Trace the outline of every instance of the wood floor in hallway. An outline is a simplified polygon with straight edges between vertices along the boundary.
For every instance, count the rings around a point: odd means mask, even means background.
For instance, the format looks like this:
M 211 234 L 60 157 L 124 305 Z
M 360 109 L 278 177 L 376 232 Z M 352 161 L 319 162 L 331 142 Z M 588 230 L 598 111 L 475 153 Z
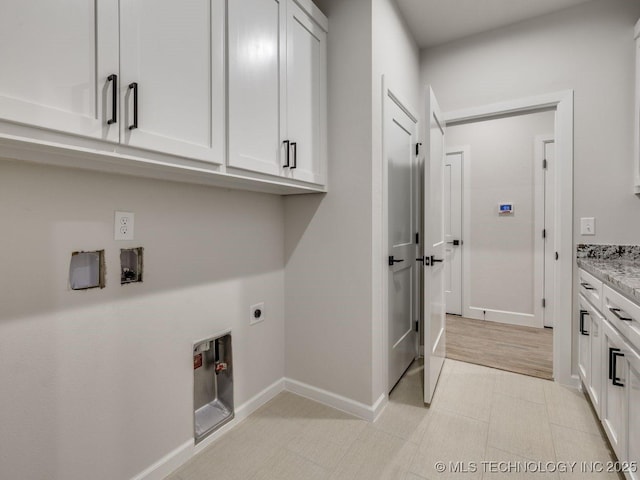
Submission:
M 467 362 L 545 379 L 553 379 L 553 359 L 552 355 L 553 335 L 553 330 L 518 326 L 480 320 L 475 320 L 457 316 L 447 315 L 446 340 L 447 344 L 447 358 Z

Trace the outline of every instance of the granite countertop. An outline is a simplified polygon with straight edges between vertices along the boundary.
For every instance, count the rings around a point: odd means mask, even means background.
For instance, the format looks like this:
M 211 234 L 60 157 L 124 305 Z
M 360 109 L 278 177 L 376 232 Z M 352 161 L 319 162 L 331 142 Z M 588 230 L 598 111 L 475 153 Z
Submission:
M 613 288 L 626 296 L 630 299 L 640 304 L 640 260 L 622 257 L 612 258 L 602 258 L 578 257 L 577 262 L 578 266 Z

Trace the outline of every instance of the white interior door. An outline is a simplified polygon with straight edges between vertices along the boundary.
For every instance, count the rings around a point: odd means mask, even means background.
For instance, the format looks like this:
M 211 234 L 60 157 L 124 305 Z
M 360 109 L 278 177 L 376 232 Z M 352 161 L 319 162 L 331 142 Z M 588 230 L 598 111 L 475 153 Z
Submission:
M 384 136 L 388 186 L 388 236 L 389 254 L 388 296 L 389 300 L 388 323 L 388 388 L 392 389 L 416 356 L 416 335 L 414 327 L 416 318 L 414 297 L 416 260 L 415 226 L 415 189 L 414 185 L 416 172 L 415 152 L 416 136 L 416 119 L 410 115 L 393 96 L 387 94 L 385 102 Z
M 455 315 L 462 315 L 462 195 L 463 153 L 459 151 L 447 153 L 445 162 L 444 173 L 445 237 L 446 242 L 445 253 L 445 288 L 446 312 Z
M 555 147 L 555 142 L 552 137 L 542 138 L 544 159 L 546 167 L 543 172 L 544 176 L 543 186 L 544 190 L 544 223 L 546 231 L 544 242 L 544 259 L 543 263 L 544 275 L 544 289 L 545 307 L 542 312 L 543 318 L 543 325 L 546 327 L 554 327 L 554 321 L 555 273 L 554 268 L 556 247 L 555 244 L 555 234 L 552 220 L 554 215 L 555 201 L 555 170 L 556 166 Z
M 429 86 L 426 97 L 425 127 L 424 140 L 425 147 L 424 170 L 424 232 L 425 242 L 424 253 L 425 257 L 424 278 L 424 322 L 423 329 L 425 354 L 424 359 L 424 403 L 431 403 L 444 361 L 446 350 L 445 315 L 445 256 L 444 203 L 445 125 L 435 95 Z

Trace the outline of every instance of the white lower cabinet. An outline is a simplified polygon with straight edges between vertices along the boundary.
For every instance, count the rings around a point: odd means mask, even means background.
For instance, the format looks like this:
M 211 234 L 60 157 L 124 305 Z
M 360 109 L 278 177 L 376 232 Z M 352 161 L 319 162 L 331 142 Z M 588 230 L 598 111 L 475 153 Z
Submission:
M 601 417 L 601 401 L 602 381 L 600 373 L 601 369 L 602 329 L 603 318 L 593 306 L 580 294 L 579 299 L 578 350 L 578 363 L 579 373 L 583 384 L 591 400 L 598 417 Z
M 633 480 L 640 480 L 640 475 L 638 471 L 640 460 L 640 349 L 633 329 L 636 319 L 640 317 L 637 311 L 638 305 L 605 285 L 601 309 L 605 309 L 606 316 L 581 293 L 579 297 L 579 317 L 577 342 L 578 352 L 578 370 L 583 384 L 600 419 L 611 445 L 623 467 L 630 467 L 624 472 L 627 478 Z M 584 281 L 585 273 L 581 269 L 579 277 Z
M 624 462 L 626 458 L 626 417 L 627 403 L 626 386 L 628 382 L 626 364 L 624 360 L 624 342 L 618 333 L 605 321 L 603 332 L 603 356 L 606 360 L 603 364 L 603 371 L 605 382 L 603 390 L 603 400 L 602 423 L 611 444 L 619 460 Z

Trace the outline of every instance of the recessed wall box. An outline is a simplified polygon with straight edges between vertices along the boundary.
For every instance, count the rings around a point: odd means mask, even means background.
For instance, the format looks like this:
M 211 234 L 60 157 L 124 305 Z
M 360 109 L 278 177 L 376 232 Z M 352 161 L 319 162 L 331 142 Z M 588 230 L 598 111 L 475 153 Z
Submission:
M 121 249 L 120 253 L 121 273 L 121 284 L 127 284 L 131 283 L 142 282 L 143 276 L 143 250 L 142 246 L 137 248 L 127 249 Z
M 233 371 L 231 333 L 198 342 L 193 347 L 194 391 L 194 436 L 196 444 L 234 418 Z
M 69 275 L 69 284 L 72 290 L 85 290 L 95 288 L 104 288 L 105 284 L 104 265 L 104 250 L 99 251 L 85 252 L 73 252 L 71 257 Z

